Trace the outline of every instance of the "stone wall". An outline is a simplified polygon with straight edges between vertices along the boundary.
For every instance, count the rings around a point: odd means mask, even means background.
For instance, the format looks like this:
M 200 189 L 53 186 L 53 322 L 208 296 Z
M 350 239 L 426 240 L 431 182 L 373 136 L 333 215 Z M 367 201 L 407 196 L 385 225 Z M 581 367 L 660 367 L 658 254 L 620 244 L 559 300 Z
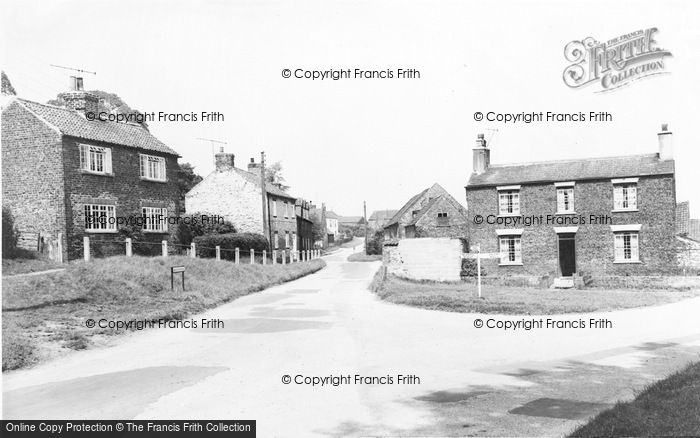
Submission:
M 451 281 L 460 281 L 462 243 L 459 239 L 441 238 L 421 238 L 419 239 L 404 239 L 395 244 L 385 245 L 383 249 L 383 262 L 387 269 L 387 273 L 414 280 Z

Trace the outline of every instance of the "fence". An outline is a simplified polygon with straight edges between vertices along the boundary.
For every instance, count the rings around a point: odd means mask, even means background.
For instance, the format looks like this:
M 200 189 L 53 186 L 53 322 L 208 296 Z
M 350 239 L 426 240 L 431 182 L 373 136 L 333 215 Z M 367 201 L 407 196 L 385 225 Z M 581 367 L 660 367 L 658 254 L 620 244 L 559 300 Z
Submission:
M 119 240 L 91 239 L 86 235 L 83 239 L 82 255 L 84 261 L 89 261 L 94 258 L 98 258 L 105 254 L 114 255 L 122 254 L 129 257 L 133 256 L 136 244 L 140 247 L 146 246 L 150 255 L 156 255 L 156 245 L 160 249 L 159 253 L 161 257 L 167 257 L 171 255 L 184 255 L 195 258 L 214 258 L 218 260 L 230 260 L 237 264 L 255 264 L 270 265 L 304 262 L 320 258 L 322 254 L 321 250 L 306 250 L 302 251 L 286 250 L 274 250 L 270 251 L 250 249 L 211 247 L 199 247 L 193 242 L 189 245 L 172 244 L 165 240 L 159 242 L 147 242 L 143 241 L 135 242 L 130 238 Z M 209 253 L 213 253 L 215 257 L 201 257 L 202 249 Z

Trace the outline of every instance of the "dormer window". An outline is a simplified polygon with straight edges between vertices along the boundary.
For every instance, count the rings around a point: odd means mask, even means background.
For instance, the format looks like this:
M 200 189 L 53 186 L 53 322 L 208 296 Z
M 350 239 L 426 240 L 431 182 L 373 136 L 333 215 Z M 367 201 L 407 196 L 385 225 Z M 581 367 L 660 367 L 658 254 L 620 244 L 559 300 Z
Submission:
M 520 198 L 519 194 L 520 190 L 520 185 L 513 186 L 505 186 L 497 187 L 499 203 L 499 215 L 504 216 L 513 216 L 520 215 Z
M 638 178 L 625 178 L 623 179 L 613 179 L 612 181 L 613 185 L 614 211 L 620 212 L 627 211 L 638 211 L 637 202 L 637 188 Z

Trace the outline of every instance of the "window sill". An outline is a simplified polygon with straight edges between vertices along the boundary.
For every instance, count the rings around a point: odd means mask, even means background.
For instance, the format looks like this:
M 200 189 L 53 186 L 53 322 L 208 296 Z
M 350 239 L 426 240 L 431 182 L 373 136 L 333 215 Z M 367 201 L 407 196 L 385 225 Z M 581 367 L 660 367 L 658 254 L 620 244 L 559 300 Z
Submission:
M 100 172 L 91 171 L 83 169 L 81 169 L 80 172 L 81 174 L 92 175 L 110 177 L 114 177 L 114 173 L 110 173 Z
M 506 214 L 499 213 L 497 217 L 517 217 L 522 215 L 518 212 L 519 213 L 504 213 Z
M 618 213 L 633 212 L 637 212 L 640 210 L 636 209 L 623 209 L 619 210 L 611 210 L 612 213 Z
M 169 232 L 166 230 L 160 230 L 162 231 L 154 230 L 142 230 L 143 233 L 152 234 L 166 234 Z
M 167 183 L 167 180 L 155 179 L 144 177 L 140 177 L 140 180 L 150 182 L 163 183 Z
M 508 262 L 504 263 L 499 263 L 499 266 L 523 266 L 523 263 L 521 262 Z
M 625 261 L 619 260 L 621 261 L 616 260 L 612 262 L 614 263 L 612 264 L 642 264 L 642 261 L 638 260 L 623 260 Z
M 558 211 L 554 214 L 557 215 L 573 215 L 577 214 L 576 212 L 572 211 Z
M 118 230 L 90 230 L 86 229 L 85 232 L 85 233 L 96 234 L 114 234 L 118 232 Z

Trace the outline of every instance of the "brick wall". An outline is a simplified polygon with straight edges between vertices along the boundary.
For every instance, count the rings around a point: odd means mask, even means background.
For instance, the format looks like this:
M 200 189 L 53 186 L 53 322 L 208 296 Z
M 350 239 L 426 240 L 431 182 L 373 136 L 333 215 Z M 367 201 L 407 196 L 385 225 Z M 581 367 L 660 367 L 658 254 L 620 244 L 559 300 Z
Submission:
M 166 182 L 147 181 L 140 177 L 139 149 L 67 137 L 63 137 L 64 170 L 67 199 L 67 240 L 71 258 L 82 257 L 82 236 L 89 236 L 95 248 L 95 255 L 105 255 L 124 254 L 124 245 L 113 242 L 125 239 L 116 233 L 91 233 L 85 231 L 84 204 L 102 204 L 115 205 L 115 212 L 118 217 L 140 216 L 142 207 L 154 207 L 167 208 L 168 216 L 177 216 L 179 212 L 179 191 L 177 185 L 177 157 L 146 151 L 140 151 L 147 154 L 166 157 Z M 113 175 L 95 175 L 80 170 L 79 143 L 111 147 Z M 155 243 L 149 246 L 143 244 L 140 252 L 147 253 L 148 248 L 152 247 L 152 253 L 160 253 L 159 243 L 163 240 L 167 240 L 167 233 L 144 233 L 142 240 Z
M 65 188 L 63 182 L 62 151 L 61 137 L 59 133 L 46 125 L 30 112 L 14 101 L 4 109 L 2 115 L 2 186 L 3 204 L 9 206 L 14 216 L 17 227 L 21 232 L 40 233 L 47 240 L 54 239 L 65 230 L 66 213 L 65 202 Z
M 673 176 L 640 177 L 638 184 L 638 212 L 613 213 L 613 188 L 610 180 L 576 182 L 574 195 L 576 216 L 583 215 L 588 222 L 584 225 L 579 225 L 575 240 L 577 273 L 586 272 L 599 275 L 621 275 L 653 273 L 673 273 L 678 271 L 675 247 L 675 182 Z M 485 260 L 485 266 L 488 275 L 559 275 L 558 242 L 554 227 L 567 225 L 544 225 L 529 226 L 516 225 L 510 228 L 525 228 L 522 237 L 522 266 L 499 266 L 498 259 Z M 467 187 L 468 220 L 470 244 L 481 244 L 481 252 L 499 252 L 498 238 L 495 229 L 505 229 L 504 225 L 474 224 L 474 215 L 481 215 L 485 220 L 488 215 L 498 215 L 498 196 L 496 188 L 473 188 Z M 609 224 L 588 224 L 589 215 L 610 215 L 613 225 L 628 224 L 643 224 L 639 236 L 639 254 L 642 264 L 614 264 L 614 237 Z M 552 183 L 523 185 L 520 192 L 521 214 L 525 216 L 556 214 L 556 189 Z
M 293 246 L 292 238 L 293 234 L 298 232 L 297 228 L 295 201 L 292 199 L 287 199 L 268 194 L 268 200 L 270 204 L 277 203 L 277 209 L 276 207 L 277 216 L 272 215 L 273 209 L 269 207 L 270 217 L 270 229 L 272 237 L 271 248 L 275 248 L 274 236 L 275 230 L 278 234 L 278 249 L 285 249 L 285 232 L 289 233 L 289 245 L 287 248 L 291 249 Z M 285 218 L 284 202 L 288 202 L 287 217 Z
M 417 280 L 448 281 L 460 281 L 462 245 L 460 240 L 445 238 L 422 238 L 420 239 L 406 239 L 399 241 L 398 245 L 385 245 L 383 252 L 383 261 L 388 273 L 402 277 Z

